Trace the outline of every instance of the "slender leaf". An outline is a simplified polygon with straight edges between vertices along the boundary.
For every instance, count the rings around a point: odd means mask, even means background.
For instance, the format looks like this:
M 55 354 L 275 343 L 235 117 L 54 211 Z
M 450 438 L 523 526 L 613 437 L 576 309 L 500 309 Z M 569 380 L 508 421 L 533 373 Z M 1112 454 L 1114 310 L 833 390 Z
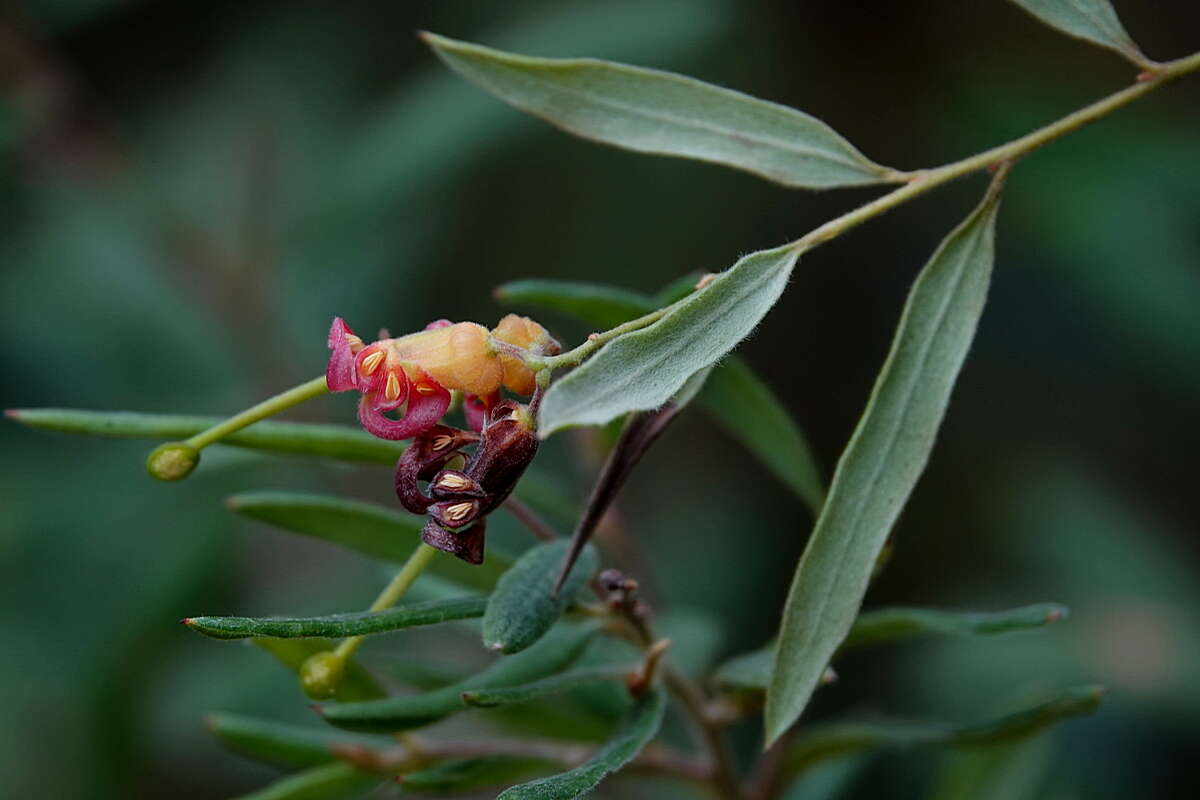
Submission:
M 296 768 L 313 766 L 337 760 L 332 748 L 338 745 L 361 745 L 386 748 L 392 741 L 382 737 L 371 737 L 323 728 L 314 728 L 271 721 L 230 713 L 213 713 L 206 718 L 207 726 L 225 747 L 244 756 L 276 766 Z
M 323 704 L 318 709 L 325 719 L 335 726 L 352 729 L 376 731 L 397 731 L 420 727 L 467 708 L 462 696 L 464 692 L 521 685 L 562 671 L 579 657 L 598 630 L 592 625 L 566 625 L 558 627 L 531 648 L 519 654 L 502 658 L 486 670 L 459 683 L 429 692 L 358 703 Z
M 1103 700 L 1104 690 L 1096 685 L 1068 688 L 1052 699 L 1000 718 L 976 724 L 955 726 L 936 723 L 874 722 L 851 722 L 829 723 L 812 727 L 788 746 L 784 759 L 783 776 L 793 775 L 821 761 L 857 752 L 885 747 L 907 747 L 931 745 L 969 748 L 991 746 L 1015 741 L 1026 738 L 1063 719 L 1094 712 Z
M 461 697 L 467 705 L 479 707 L 490 707 L 528 702 L 581 687 L 602 683 L 621 680 L 636 667 L 614 665 L 578 668 L 522 685 L 492 689 L 483 689 L 464 692 Z
M 292 532 L 322 539 L 373 557 L 399 562 L 406 560 L 419 543 L 423 519 L 371 503 L 308 493 L 272 491 L 255 491 L 234 495 L 227 499 L 228 508 L 238 513 Z M 499 578 L 512 563 L 512 559 L 496 548 L 490 546 L 484 563 L 475 567 L 447 554 L 439 554 L 428 568 L 431 573 L 466 587 L 490 591 Z
M 731 354 L 714 367 L 699 396 L 701 407 L 724 427 L 727 433 L 745 446 L 762 461 L 775 476 L 796 493 L 815 515 L 823 502 L 824 490 L 821 474 L 806 438 L 779 398 L 743 359 Z M 571 313 L 601 328 L 610 328 L 685 297 L 693 292 L 697 276 L 689 275 L 662 290 L 657 298 L 615 287 L 566 281 L 517 281 L 497 288 L 497 297 L 512 302 Z
M 863 415 L 840 460 L 825 504 L 798 567 L 784 610 L 778 654 L 766 702 L 767 741 L 772 742 L 800 716 L 829 661 L 852 627 L 881 549 L 927 461 L 955 381 L 973 337 L 984 304 L 992 266 L 994 230 L 999 185 L 998 181 L 977 209 L 946 238 L 913 284 L 888 357 Z
M 342 761 L 313 767 L 283 778 L 256 792 L 241 796 L 240 800 L 341 800 L 360 797 L 369 790 L 384 783 L 388 778 L 380 775 L 362 772 Z
M 593 790 L 606 775 L 620 769 L 637 755 L 654 737 L 661 726 L 666 703 L 663 691 L 655 688 L 634 704 L 614 735 L 582 765 L 566 772 L 513 787 L 500 794 L 496 800 L 571 800 Z
M 252 643 L 270 654 L 293 671 L 297 672 L 308 658 L 318 652 L 333 650 L 338 643 L 327 639 L 295 639 L 253 638 Z M 358 661 L 352 660 L 347 663 L 346 671 L 334 697 L 339 701 L 348 702 L 371 700 L 382 697 L 386 694 L 368 671 Z
M 258 450 L 325 457 L 360 462 L 394 464 L 404 450 L 404 444 L 381 440 L 360 429 L 348 426 L 268 421 L 259 422 L 222 439 L 220 443 Z M 128 412 L 45 408 L 41 409 L 10 409 L 5 412 L 6 416 L 31 427 L 62 432 L 110 437 L 143 437 L 172 440 L 187 438 L 222 422 L 224 418 Z
M 700 399 L 704 409 L 725 428 L 730 435 L 739 440 L 761 460 L 775 476 L 795 493 L 815 516 L 820 512 L 826 494 L 820 472 L 804 434 L 770 387 L 742 359 L 726 358 L 712 370 Z
M 585 547 L 558 595 L 553 593 L 556 580 L 571 543 L 565 539 L 541 544 L 529 550 L 501 577 L 488 601 L 482 624 L 483 643 L 486 647 L 508 654 L 520 652 L 538 641 L 556 622 L 581 586 L 593 576 L 599 565 L 599 556 L 593 547 Z
M 876 643 L 925 634 L 964 635 L 996 634 L 1041 627 L 1065 619 L 1070 612 L 1064 605 L 1049 603 L 1040 603 L 1013 609 L 993 612 L 955 612 L 931 609 L 900 607 L 884 608 L 866 612 L 859 616 L 843 644 L 842 648 Z
M 465 793 L 508 784 L 545 770 L 547 760 L 528 757 L 502 756 L 489 756 L 485 757 L 448 759 L 427 769 L 402 775 L 400 781 L 405 792 L 415 792 L 439 795 Z
M 508 103 L 577 136 L 644 153 L 691 158 L 741 169 L 787 186 L 813 188 L 870 184 L 889 180 L 893 171 L 872 162 L 823 122 L 800 111 L 675 74 L 592 59 L 550 59 L 525 57 L 425 33 L 424 38 L 448 65 L 469 80 Z
M 554 383 L 545 396 L 541 412 L 543 437 L 568 426 L 604 424 L 629 412 L 657 408 L 671 398 L 691 375 L 717 362 L 748 335 L 779 298 L 799 254 L 793 247 L 787 246 L 748 255 L 715 279 L 709 286 L 681 300 L 654 324 L 610 341 L 582 365 Z
M 376 612 L 360 612 L 301 618 L 196 616 L 181 621 L 190 628 L 217 639 L 237 639 L 251 637 L 297 638 L 318 637 L 342 637 L 372 634 L 412 627 L 430 625 L 482 616 L 487 603 L 486 597 L 469 597 L 450 600 L 437 600 L 407 605 Z
M 1012 0 L 1019 6 L 1044 23 L 1069 35 L 1116 51 L 1140 66 L 1146 65 L 1148 61 L 1126 31 L 1109 0 Z

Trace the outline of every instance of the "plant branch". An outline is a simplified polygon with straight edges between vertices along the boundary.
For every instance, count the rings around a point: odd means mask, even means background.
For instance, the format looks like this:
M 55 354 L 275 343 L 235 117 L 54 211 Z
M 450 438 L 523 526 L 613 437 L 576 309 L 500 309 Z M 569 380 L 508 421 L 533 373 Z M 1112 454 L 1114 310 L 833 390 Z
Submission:
M 535 511 L 528 505 L 514 496 L 510 496 L 502 506 L 516 519 L 527 527 L 535 537 L 542 541 L 553 541 L 559 538 L 557 532 Z
M 329 392 L 325 376 L 320 376 L 267 399 L 245 410 L 213 427 L 186 440 L 186 444 L 198 450 L 256 422 L 307 400 Z
M 422 542 L 372 604 L 368 610 L 372 612 L 380 611 L 391 607 L 398 601 L 429 564 L 439 551 L 429 545 Z M 335 656 L 344 662 L 350 658 L 365 637 L 360 635 L 343 639 L 334 651 Z
M 621 335 L 635 331 L 648 326 L 662 318 L 675 305 L 673 304 L 656 310 L 601 333 L 592 333 L 584 343 L 560 355 L 545 357 L 544 365 L 551 369 L 578 365 L 593 352 L 611 340 Z

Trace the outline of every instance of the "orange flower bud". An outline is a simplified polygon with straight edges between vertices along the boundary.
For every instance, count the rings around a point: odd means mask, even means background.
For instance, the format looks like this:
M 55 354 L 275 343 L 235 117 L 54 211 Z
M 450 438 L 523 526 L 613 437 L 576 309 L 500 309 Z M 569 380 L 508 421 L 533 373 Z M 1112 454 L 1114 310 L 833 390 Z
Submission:
M 499 323 L 493 331 L 493 336 L 499 340 L 541 354 L 555 354 L 561 349 L 559 345 L 540 324 L 527 317 L 508 313 Z M 532 394 L 536 387 L 535 373 L 516 356 L 502 353 L 499 358 L 502 366 L 504 386 L 517 394 L 526 395 Z

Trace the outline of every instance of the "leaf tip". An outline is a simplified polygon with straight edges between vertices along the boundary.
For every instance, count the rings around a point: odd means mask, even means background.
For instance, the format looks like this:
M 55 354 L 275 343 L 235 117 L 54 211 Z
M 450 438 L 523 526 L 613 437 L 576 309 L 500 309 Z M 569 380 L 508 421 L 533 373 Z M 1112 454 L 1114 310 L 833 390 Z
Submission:
M 1068 607 L 1061 605 L 1052 605 L 1047 611 L 1045 617 L 1045 621 L 1049 624 L 1061 621 L 1069 617 L 1070 611 Z
M 18 422 L 22 421 L 21 415 L 24 410 L 22 409 L 8 408 L 4 410 L 4 417 Z

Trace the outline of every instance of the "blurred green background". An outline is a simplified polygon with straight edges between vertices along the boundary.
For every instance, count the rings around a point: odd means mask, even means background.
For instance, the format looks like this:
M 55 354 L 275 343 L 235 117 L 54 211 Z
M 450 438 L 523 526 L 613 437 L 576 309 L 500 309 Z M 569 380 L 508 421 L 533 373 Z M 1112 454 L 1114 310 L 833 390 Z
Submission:
M 882 3 L 611 0 L 588 2 L 138 2 L 66 0 L 7 4 L 0 20 L 0 363 L 4 407 L 51 406 L 198 413 L 228 413 L 322 371 L 329 318 L 341 314 L 359 331 L 414 329 L 437 317 L 495 322 L 494 285 L 521 277 L 587 278 L 649 291 L 688 271 L 724 269 L 740 254 L 792 239 L 877 191 L 792 192 L 719 167 L 625 153 L 570 138 L 487 97 L 442 68 L 412 34 L 420 28 L 536 55 L 588 55 L 670 69 L 801 108 L 827 121 L 874 159 L 904 169 L 938 164 L 1014 137 L 1127 83 L 1131 72 L 1116 56 L 1055 34 L 1003 1 Z M 1100 681 L 1112 689 L 1105 708 L 1030 744 L 990 786 L 1003 798 L 1192 797 L 1186 778 L 1200 756 L 1200 560 L 1196 490 L 1200 385 L 1200 80 L 1193 76 L 1033 156 L 1015 170 L 1000 219 L 996 276 L 990 304 L 930 466 L 896 532 L 895 558 L 866 601 L 987 609 L 1050 599 L 1072 606 L 1072 619 L 1047 631 L 985 640 L 920 642 L 848 658 L 809 714 L 815 719 L 849 711 L 972 721 L 1040 689 Z M 224 753 L 202 729 L 202 713 L 221 708 L 307 722 L 312 717 L 292 677 L 260 651 L 189 634 L 175 620 L 194 613 L 324 613 L 366 607 L 385 578 L 368 560 L 232 517 L 220 501 L 236 489 L 300 487 L 390 502 L 390 473 L 214 450 L 186 485 L 155 484 L 140 467 L 149 442 L 71 438 L 0 425 L 0 773 L 5 797 L 226 797 L 266 783 L 273 773 Z M 635 547 L 609 542 L 611 561 L 636 575 L 701 659 L 736 654 L 768 638 L 811 521 L 793 497 L 698 412 L 690 412 L 647 458 L 619 505 Z M 863 407 L 912 276 L 983 189 L 978 177 L 925 197 L 814 253 L 797 268 L 789 292 L 741 352 L 774 384 L 809 434 L 827 475 Z M 980 797 L 962 756 L 917 752 L 843 763 L 794 795 L 821 798 L 840 780 L 843 797 Z M 1175 58 L 1200 48 L 1200 7 L 1188 0 L 1141 3 L 1117 3 L 1127 28 L 1152 58 Z M 575 435 L 549 445 L 538 462 L 568 503 L 577 503 L 595 467 L 594 441 Z M 412 634 L 367 646 L 367 656 L 454 665 L 476 658 L 469 636 Z M 299 408 L 290 418 L 351 422 L 354 400 L 340 395 Z M 545 314 L 559 337 L 576 342 L 586 329 Z M 603 796 L 668 796 L 612 782 Z M 738 733 L 746 754 L 755 748 L 753 722 Z

